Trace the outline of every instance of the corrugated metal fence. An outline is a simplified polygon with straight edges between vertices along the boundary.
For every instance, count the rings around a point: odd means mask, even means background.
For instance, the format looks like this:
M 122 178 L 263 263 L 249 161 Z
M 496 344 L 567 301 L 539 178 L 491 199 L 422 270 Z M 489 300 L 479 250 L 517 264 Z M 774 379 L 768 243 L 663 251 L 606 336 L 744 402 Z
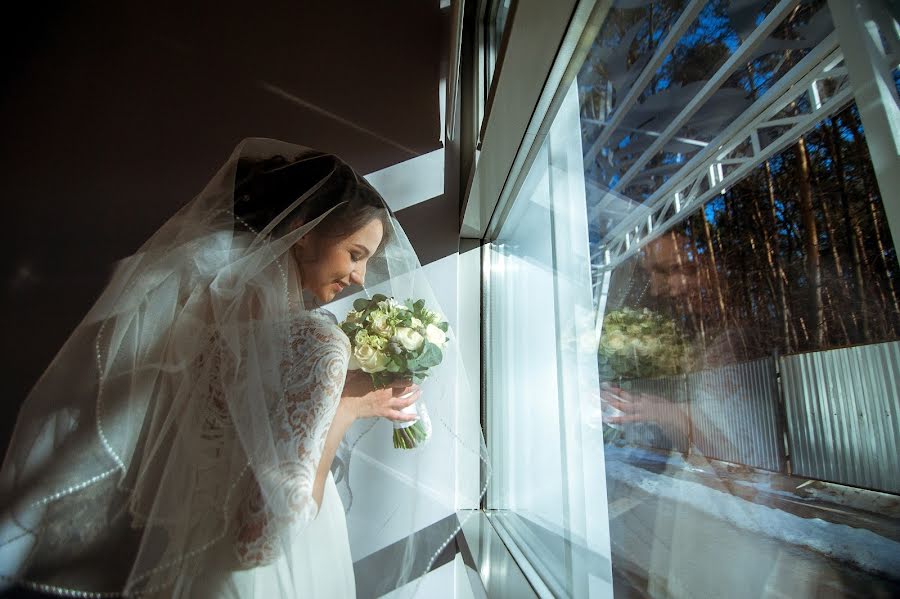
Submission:
M 651 419 L 655 424 L 636 424 L 624 428 L 624 437 L 627 442 L 661 449 L 672 449 L 685 453 L 690 446 L 689 433 L 690 425 L 688 414 L 690 396 L 683 376 L 677 376 L 629 381 L 631 391 L 662 399 L 648 403 L 648 410 L 652 415 Z
M 892 492 L 900 492 L 900 341 L 752 361 L 677 377 L 630 381 L 631 390 L 670 400 L 647 403 L 646 407 L 659 426 L 644 425 L 626 428 L 626 442 L 686 452 L 691 445 L 708 457 L 774 471 L 786 471 L 785 439 L 793 473 L 812 478 Z M 782 402 L 779 398 L 779 371 Z
M 788 441 L 793 472 L 807 477 L 838 482 L 896 493 L 900 493 L 900 427 L 900 341 L 789 356 L 781 359 L 783 392 L 789 432 Z
M 775 471 L 783 470 L 784 464 L 783 435 L 779 415 L 777 380 L 774 358 L 765 359 L 694 373 L 687 377 L 692 400 L 691 407 L 693 443 L 706 456 L 722 460 Z

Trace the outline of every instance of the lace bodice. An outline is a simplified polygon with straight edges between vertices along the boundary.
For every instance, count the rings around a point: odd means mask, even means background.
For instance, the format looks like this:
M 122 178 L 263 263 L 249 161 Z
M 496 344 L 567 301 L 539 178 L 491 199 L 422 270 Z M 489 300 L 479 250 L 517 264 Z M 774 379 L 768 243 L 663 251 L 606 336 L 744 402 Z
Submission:
M 317 471 L 328 431 L 336 411 L 345 380 L 350 352 L 350 342 L 331 313 L 323 309 L 315 309 L 290 322 L 287 350 L 279 365 L 281 384 L 286 391 L 282 400 L 272 402 L 269 412 L 275 455 L 281 456 L 276 463 L 251 465 L 240 488 L 234 521 L 227 524 L 232 531 L 227 536 L 234 547 L 238 562 L 245 568 L 269 563 L 279 555 L 281 540 L 288 534 L 302 534 L 302 530 L 317 514 L 319 508 L 312 495 Z M 221 374 L 235 367 L 227 352 L 218 351 L 216 360 L 210 364 L 208 396 L 200 423 L 200 438 L 205 460 L 214 462 L 228 453 L 227 446 L 237 442 Z M 216 467 L 208 469 L 209 481 L 201 486 L 210 502 L 221 502 L 225 490 L 215 478 Z

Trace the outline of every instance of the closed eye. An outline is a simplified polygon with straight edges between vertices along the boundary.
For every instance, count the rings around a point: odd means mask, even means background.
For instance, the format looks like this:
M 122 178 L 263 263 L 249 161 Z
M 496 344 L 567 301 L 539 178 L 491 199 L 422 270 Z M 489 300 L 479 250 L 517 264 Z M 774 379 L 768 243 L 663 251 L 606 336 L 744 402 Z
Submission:
M 357 243 L 353 245 L 357 250 L 361 250 L 361 252 L 355 254 L 351 251 L 351 255 L 354 261 L 358 261 L 365 257 L 369 255 L 369 249 Z

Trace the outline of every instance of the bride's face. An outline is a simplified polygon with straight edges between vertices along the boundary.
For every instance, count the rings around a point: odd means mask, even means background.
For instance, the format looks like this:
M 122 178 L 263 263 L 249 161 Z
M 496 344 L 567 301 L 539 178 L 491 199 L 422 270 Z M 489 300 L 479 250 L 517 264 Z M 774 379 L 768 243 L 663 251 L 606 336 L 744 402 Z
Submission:
M 300 271 L 303 288 L 312 292 L 321 303 L 329 302 L 345 287 L 352 285 L 364 285 L 367 261 L 377 249 L 383 236 L 383 226 L 380 220 L 374 219 L 348 236 L 341 238 L 318 235 L 314 229 L 298 241 L 294 247 L 294 253 Z

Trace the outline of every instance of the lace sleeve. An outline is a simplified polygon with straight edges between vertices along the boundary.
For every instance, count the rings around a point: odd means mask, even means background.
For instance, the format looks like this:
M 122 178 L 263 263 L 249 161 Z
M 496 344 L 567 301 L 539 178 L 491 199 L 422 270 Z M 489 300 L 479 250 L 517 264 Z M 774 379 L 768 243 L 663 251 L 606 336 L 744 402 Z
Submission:
M 245 567 L 263 565 L 272 561 L 280 554 L 279 548 L 287 535 L 298 534 L 318 513 L 319 508 L 313 497 L 313 486 L 329 428 L 335 414 L 346 377 L 350 351 L 349 339 L 332 320 L 319 314 L 292 324 L 289 357 L 282 365 L 286 393 L 284 399 L 277 408 L 273 421 L 278 454 L 292 458 L 257 473 L 247 494 L 238 511 L 236 550 L 239 562 Z

